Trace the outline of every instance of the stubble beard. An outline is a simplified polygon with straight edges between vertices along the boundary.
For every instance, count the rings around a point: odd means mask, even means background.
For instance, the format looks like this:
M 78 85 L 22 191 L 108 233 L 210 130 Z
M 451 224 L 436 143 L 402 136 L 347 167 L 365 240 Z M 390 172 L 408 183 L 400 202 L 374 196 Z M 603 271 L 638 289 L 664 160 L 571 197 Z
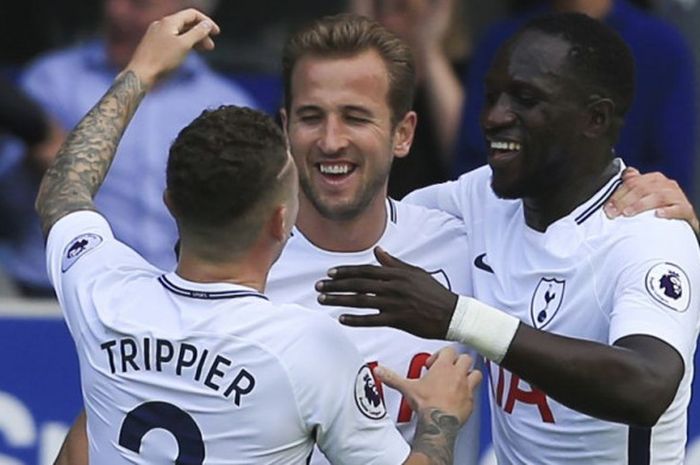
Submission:
M 391 163 L 389 166 L 373 176 L 368 183 L 360 188 L 357 194 L 350 202 L 340 205 L 324 202 L 321 195 L 318 195 L 308 177 L 303 175 L 299 177 L 300 186 L 305 196 L 310 202 L 318 213 L 324 218 L 333 221 L 349 221 L 354 219 L 361 215 L 369 206 L 376 197 L 383 189 L 388 179 Z

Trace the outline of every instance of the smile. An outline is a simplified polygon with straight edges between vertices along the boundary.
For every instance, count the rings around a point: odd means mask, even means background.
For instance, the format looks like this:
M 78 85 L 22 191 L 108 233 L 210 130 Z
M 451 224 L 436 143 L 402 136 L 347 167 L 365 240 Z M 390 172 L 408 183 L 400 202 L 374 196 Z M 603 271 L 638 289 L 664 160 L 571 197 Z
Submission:
M 324 163 L 319 163 L 316 165 L 320 172 L 325 175 L 339 176 L 351 174 L 355 169 L 357 166 L 346 162 L 336 162 L 332 163 L 326 162 Z
M 517 142 L 501 141 L 491 141 L 490 146 L 491 150 L 508 151 L 521 151 L 521 144 Z

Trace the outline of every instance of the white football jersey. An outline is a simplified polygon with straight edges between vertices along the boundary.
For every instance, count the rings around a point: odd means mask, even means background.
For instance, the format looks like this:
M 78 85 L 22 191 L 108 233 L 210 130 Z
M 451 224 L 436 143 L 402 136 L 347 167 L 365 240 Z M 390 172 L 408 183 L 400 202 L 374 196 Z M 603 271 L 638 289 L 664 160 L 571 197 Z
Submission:
M 387 226 L 377 244 L 399 259 L 426 269 L 443 285 L 460 294 L 471 294 L 470 274 L 468 246 L 463 223 L 444 213 L 387 199 Z M 327 277 L 327 271 L 336 265 L 377 264 L 372 248 L 358 252 L 330 252 L 317 247 L 295 228 L 293 234 L 277 263 L 272 267 L 266 292 L 273 301 L 292 302 L 314 309 L 334 318 L 344 313 L 370 313 L 374 311 L 324 306 L 317 303 L 318 292 L 314 288 L 315 282 Z M 355 345 L 370 366 L 381 364 L 408 378 L 418 378 L 425 371 L 425 362 L 429 355 L 451 343 L 443 341 L 423 339 L 399 330 L 385 327 L 369 328 L 343 327 L 346 334 Z M 415 430 L 416 419 L 407 402 L 397 390 L 381 386 L 389 417 L 394 421 L 406 440 L 411 441 Z M 468 465 L 476 462 L 478 446 L 478 420 L 477 415 L 463 429 L 456 447 L 457 463 Z M 312 464 L 327 463 L 320 454 L 313 454 Z M 460 351 L 465 352 L 465 347 L 455 345 Z
M 52 227 L 47 244 L 48 271 L 78 350 L 84 400 L 87 412 L 90 462 L 100 464 L 305 464 L 315 443 L 337 464 L 400 464 L 411 451 L 389 419 L 370 370 L 336 322 L 296 305 L 275 305 L 254 289 L 227 283 L 194 283 L 154 268 L 132 250 L 115 239 L 105 218 L 93 212 L 77 212 L 64 217 Z
M 650 212 L 629 218 L 608 219 L 601 208 L 621 182 L 619 173 L 598 192 L 568 215 L 554 223 L 543 234 L 525 225 L 522 201 L 497 199 L 490 186 L 491 169 L 484 167 L 462 176 L 458 181 L 427 188 L 410 196 L 409 201 L 445 210 L 464 219 L 471 241 L 475 297 L 518 318 L 524 323 L 551 333 L 608 344 L 630 335 L 649 335 L 665 341 L 680 353 L 685 364 L 685 373 L 674 401 L 653 429 L 643 429 L 599 420 L 567 408 L 494 363 L 490 363 L 491 404 L 494 445 L 499 464 L 682 464 L 686 435 L 686 411 L 689 403 L 700 302 L 696 285 L 700 280 L 700 256 L 696 239 L 685 222 L 660 219 Z

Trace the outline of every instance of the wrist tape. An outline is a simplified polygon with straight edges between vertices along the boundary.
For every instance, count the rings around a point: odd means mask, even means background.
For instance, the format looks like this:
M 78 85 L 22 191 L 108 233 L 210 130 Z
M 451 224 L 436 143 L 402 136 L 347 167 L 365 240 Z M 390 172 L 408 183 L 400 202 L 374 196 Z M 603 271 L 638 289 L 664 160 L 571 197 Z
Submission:
M 496 363 L 500 363 L 507 351 L 514 337 L 520 321 L 519 319 L 470 297 L 459 296 L 447 333 L 447 339 L 463 343 L 472 347 L 488 359 Z

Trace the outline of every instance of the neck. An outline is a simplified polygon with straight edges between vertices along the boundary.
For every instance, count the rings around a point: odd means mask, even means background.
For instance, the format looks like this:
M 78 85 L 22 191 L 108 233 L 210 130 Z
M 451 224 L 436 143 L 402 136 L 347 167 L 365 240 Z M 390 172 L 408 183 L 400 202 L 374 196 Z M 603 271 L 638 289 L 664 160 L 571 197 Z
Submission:
M 615 160 L 611 160 L 608 164 L 586 174 L 579 171 L 577 175 L 564 180 L 551 190 L 537 197 L 529 197 L 523 198 L 524 211 L 526 224 L 531 228 L 537 231 L 544 232 L 552 224 L 570 213 L 578 206 L 590 198 L 599 190 L 618 172 L 619 166 Z
M 330 219 L 325 217 L 302 195 L 300 199 L 300 207 L 296 227 L 303 233 L 305 237 L 317 247 L 327 251 L 340 252 L 355 252 L 369 249 L 379 241 L 386 228 L 387 216 L 384 196 L 375 196 L 370 205 L 355 217 L 347 220 Z
M 190 251 L 185 246 L 181 246 L 180 256 L 176 270 L 177 274 L 184 279 L 198 283 L 230 283 L 249 287 L 264 293 L 271 261 L 253 253 L 249 252 L 244 256 L 229 261 L 219 262 L 203 259 Z
M 554 10 L 561 12 L 577 12 L 585 14 L 596 19 L 601 19 L 607 16 L 613 5 L 613 0 L 556 0 L 554 3 Z

